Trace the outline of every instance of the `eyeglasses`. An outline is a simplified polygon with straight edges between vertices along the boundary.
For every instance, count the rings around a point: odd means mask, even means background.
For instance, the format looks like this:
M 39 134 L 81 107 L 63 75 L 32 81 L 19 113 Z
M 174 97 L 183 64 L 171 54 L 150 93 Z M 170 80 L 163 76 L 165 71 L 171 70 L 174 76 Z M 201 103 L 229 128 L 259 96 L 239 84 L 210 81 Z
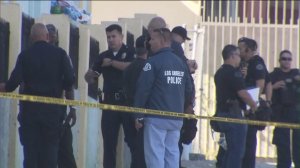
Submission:
M 292 58 L 283 57 L 279 59 L 281 60 L 279 61 L 292 61 Z

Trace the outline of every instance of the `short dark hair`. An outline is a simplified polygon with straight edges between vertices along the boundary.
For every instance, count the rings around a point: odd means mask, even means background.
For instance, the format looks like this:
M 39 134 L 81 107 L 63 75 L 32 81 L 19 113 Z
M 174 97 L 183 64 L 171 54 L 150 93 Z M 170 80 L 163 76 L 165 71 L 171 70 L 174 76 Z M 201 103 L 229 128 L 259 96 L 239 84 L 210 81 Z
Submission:
M 234 51 L 238 50 L 238 47 L 234 45 L 230 44 L 228 45 L 227 45 L 223 48 L 222 55 L 224 61 L 230 58 L 230 57 Z
M 288 54 L 292 55 L 291 51 L 287 50 L 282 50 L 279 55 L 279 58 L 281 58 L 283 54 L 287 53 Z
M 252 51 L 256 51 L 257 49 L 257 42 L 253 39 L 245 37 L 243 37 L 239 39 L 238 42 L 239 43 L 244 42 L 248 48 L 252 50 Z
M 113 24 L 111 25 L 107 27 L 106 26 L 106 30 L 105 28 L 106 32 L 111 32 L 115 30 L 117 30 L 121 35 L 122 33 L 122 27 L 120 25 L 116 24 Z
M 136 52 L 137 56 L 140 56 L 145 54 L 146 52 L 147 54 L 146 41 L 146 36 L 142 35 L 143 36 L 139 36 L 136 40 L 135 46 L 136 48 Z

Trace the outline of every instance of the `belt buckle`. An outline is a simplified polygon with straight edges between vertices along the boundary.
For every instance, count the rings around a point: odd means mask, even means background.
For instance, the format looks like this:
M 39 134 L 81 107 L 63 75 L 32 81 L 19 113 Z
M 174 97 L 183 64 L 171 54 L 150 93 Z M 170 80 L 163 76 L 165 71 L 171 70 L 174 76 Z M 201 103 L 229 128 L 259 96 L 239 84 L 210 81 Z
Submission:
M 120 93 L 116 93 L 114 94 L 115 100 L 120 100 Z

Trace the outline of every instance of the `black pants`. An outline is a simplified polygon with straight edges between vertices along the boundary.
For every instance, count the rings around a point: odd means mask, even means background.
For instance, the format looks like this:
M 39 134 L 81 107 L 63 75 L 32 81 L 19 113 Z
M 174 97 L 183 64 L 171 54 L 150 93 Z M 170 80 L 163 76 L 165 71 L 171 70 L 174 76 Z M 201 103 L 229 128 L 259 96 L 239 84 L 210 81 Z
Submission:
M 296 129 L 292 130 L 292 149 L 291 151 L 290 137 L 291 139 L 290 133 L 290 129 L 286 128 L 275 128 L 274 131 L 273 142 L 276 146 L 277 150 L 277 168 L 287 168 L 291 167 L 292 159 L 295 165 L 295 168 L 300 168 L 300 130 Z
M 122 124 L 125 136 L 125 141 L 130 149 L 132 155 L 134 148 L 134 140 L 136 132 L 135 126 L 134 125 L 134 121 L 131 115 L 127 113 L 114 111 L 104 110 L 103 110 L 102 114 L 101 127 L 103 138 L 104 155 L 103 162 L 103 167 L 106 168 L 116 168 L 116 150 L 118 139 L 119 131 L 121 124 Z M 108 95 L 105 95 L 104 103 L 111 104 L 125 105 L 125 101 L 114 100 L 114 98 L 112 97 L 108 97 Z
M 39 116 L 44 114 L 32 113 L 28 114 L 24 114 L 20 122 L 19 132 L 21 144 L 23 145 L 24 160 L 23 165 L 24 168 L 57 168 L 57 163 L 59 144 L 60 137 L 61 131 L 61 124 L 55 121 L 55 119 L 48 118 L 49 122 L 40 118 L 43 118 Z
M 248 128 L 246 140 L 246 145 L 245 152 L 242 165 L 242 168 L 255 168 L 256 156 L 257 137 L 257 127 L 252 125 L 249 125 Z
M 73 138 L 71 128 L 69 124 L 65 124 L 63 127 L 62 134 L 60 141 L 59 147 L 58 158 L 58 168 L 77 168 L 75 158 L 73 153 L 73 149 L 72 144 Z
M 221 168 L 221 166 L 222 166 L 226 151 L 225 151 L 223 147 L 220 146 L 218 152 L 216 159 L 216 168 Z
M 181 168 L 181 159 L 183 151 L 183 144 L 180 138 L 178 145 L 180 154 L 179 157 L 179 168 Z
M 143 128 L 140 128 L 136 135 L 135 140 L 133 155 L 132 159 L 132 168 L 147 168 L 146 165 L 145 161 L 144 148 L 144 132 Z

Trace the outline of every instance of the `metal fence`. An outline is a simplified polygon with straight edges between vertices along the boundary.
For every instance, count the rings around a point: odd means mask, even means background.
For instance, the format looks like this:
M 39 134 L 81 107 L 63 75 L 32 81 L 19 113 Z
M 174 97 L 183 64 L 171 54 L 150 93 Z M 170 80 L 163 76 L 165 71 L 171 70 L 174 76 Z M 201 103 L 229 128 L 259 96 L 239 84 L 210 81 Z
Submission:
M 300 36 L 299 29 L 300 25 L 298 19 L 295 25 L 292 21 L 288 24 L 281 24 L 277 23 L 271 24 L 271 18 L 268 19 L 266 24 L 261 21 L 257 24 L 254 18 L 250 23 L 247 17 L 241 18 L 237 17 L 235 20 L 230 17 L 225 19 L 224 17 L 220 20 L 216 17 L 212 18 L 210 16 L 201 18 L 200 26 L 203 33 L 203 39 L 202 54 L 196 55 L 196 59 L 201 66 L 195 76 L 197 92 L 197 114 L 213 116 L 215 110 L 215 88 L 213 76 L 217 70 L 223 63 L 221 55 L 223 47 L 227 44 L 237 44 L 238 39 L 241 37 L 249 37 L 255 39 L 258 44 L 258 51 L 265 61 L 267 67 L 270 72 L 276 67 L 278 66 L 278 60 L 280 51 L 287 49 L 293 53 L 293 62 L 292 66 L 299 68 L 299 44 Z M 205 120 L 201 120 L 199 123 L 199 131 L 193 147 L 194 152 L 205 154 L 207 158 L 214 159 L 216 155 L 218 147 L 216 140 L 218 139 L 213 140 L 209 122 Z M 264 131 L 258 133 L 257 157 L 270 158 L 275 158 L 277 155 L 273 144 L 272 146 L 273 128 L 268 126 Z

